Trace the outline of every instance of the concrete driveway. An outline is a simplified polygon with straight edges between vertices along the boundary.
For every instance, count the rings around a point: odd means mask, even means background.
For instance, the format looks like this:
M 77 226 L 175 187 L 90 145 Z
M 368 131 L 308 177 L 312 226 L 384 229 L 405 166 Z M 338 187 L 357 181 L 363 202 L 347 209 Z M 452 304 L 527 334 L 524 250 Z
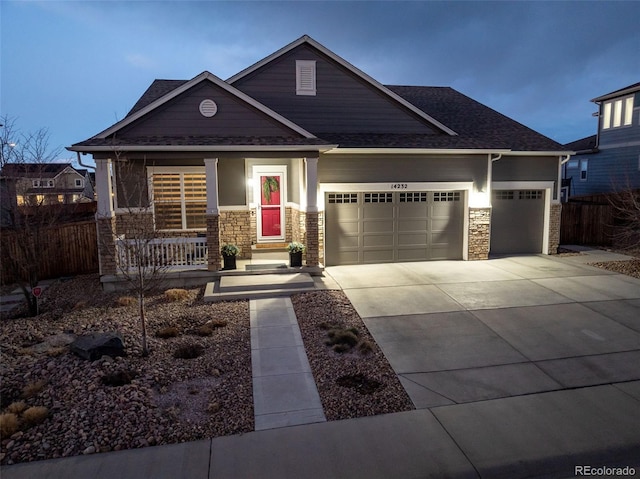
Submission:
M 599 251 L 595 256 L 519 256 L 475 262 L 449 261 L 329 267 L 326 271 L 343 289 L 385 354 L 417 408 L 425 408 L 586 386 L 640 380 L 640 280 L 588 266 L 586 262 L 621 258 Z

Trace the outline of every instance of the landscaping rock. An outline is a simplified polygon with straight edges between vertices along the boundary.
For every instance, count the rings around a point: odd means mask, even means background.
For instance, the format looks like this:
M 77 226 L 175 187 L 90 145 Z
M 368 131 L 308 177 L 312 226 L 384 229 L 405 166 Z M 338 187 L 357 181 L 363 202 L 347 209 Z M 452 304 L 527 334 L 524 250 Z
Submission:
M 70 348 L 72 352 L 85 359 L 92 361 L 99 359 L 104 355 L 112 357 L 122 356 L 126 355 L 121 335 L 116 332 L 109 332 L 105 333 L 94 333 L 87 335 L 80 336 L 71 344 Z

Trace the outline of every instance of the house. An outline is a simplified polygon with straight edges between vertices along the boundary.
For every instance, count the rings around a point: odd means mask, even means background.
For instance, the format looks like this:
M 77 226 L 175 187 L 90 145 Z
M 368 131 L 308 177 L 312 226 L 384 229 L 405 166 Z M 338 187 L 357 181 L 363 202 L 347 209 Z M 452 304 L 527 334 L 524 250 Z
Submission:
M 93 187 L 87 170 L 74 168 L 70 163 L 8 163 L 2 169 L 0 175 L 6 182 L 11 183 L 11 196 L 15 196 L 17 206 L 33 206 L 43 204 L 65 204 L 94 201 Z
M 554 253 L 558 245 L 560 213 L 560 164 L 571 153 L 567 148 L 448 87 L 385 86 L 306 35 L 226 80 L 206 71 L 189 80 L 154 80 L 124 119 L 68 150 L 92 155 L 96 163 L 97 222 L 102 241 L 101 274 L 115 274 L 114 229 L 119 238 L 127 238 L 127 216 L 146 207 L 155 227 L 168 237 L 207 244 L 207 259 L 203 266 L 214 271 L 221 267 L 220 246 L 231 241 L 241 248 L 241 257 L 248 258 L 256 246 L 298 241 L 306 244 L 305 266 L 454 259 L 461 260 L 487 259 L 489 254 Z M 117 174 L 124 164 L 130 170 L 125 179 Z M 133 190 L 144 193 L 136 198 L 126 193 Z
M 605 194 L 624 189 L 640 189 L 640 82 L 590 100 L 598 106 L 598 133 L 565 145 L 567 149 L 575 151 L 576 155 L 563 165 L 563 197 L 569 198 Z

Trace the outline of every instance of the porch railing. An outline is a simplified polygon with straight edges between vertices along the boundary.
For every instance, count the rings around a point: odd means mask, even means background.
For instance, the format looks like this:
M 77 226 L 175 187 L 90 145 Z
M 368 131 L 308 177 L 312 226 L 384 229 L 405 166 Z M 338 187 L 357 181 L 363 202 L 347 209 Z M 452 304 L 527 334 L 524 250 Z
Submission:
M 170 270 L 180 270 L 197 269 L 208 266 L 208 252 L 206 238 L 158 238 L 141 240 L 137 239 L 116 239 L 116 255 L 119 267 L 123 270 L 128 270 L 142 266 L 146 268 L 166 268 Z

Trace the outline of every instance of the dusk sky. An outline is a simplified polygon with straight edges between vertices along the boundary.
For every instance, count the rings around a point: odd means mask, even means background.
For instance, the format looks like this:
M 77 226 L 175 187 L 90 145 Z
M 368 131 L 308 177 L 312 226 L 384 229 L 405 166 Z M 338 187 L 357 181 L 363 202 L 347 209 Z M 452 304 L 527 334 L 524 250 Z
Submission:
M 52 146 L 64 147 L 89 138 L 123 118 L 154 79 L 191 79 L 206 69 L 224 80 L 305 34 L 384 84 L 449 86 L 563 144 L 596 133 L 593 98 L 640 81 L 640 2 L 368 2 L 347 2 L 83 1 L 76 2 L 0 0 L 1 30 L 0 114 L 16 118 L 16 126 L 25 133 L 48 127 Z M 75 155 L 63 149 L 60 158 L 75 159 Z

